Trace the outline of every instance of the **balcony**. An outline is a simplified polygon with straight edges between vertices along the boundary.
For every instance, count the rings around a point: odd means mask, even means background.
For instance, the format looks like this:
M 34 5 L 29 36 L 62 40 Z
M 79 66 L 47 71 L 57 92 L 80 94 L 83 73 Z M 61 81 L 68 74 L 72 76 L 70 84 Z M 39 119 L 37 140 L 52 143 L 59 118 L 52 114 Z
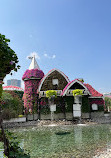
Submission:
M 66 96 L 73 96 L 73 92 L 72 94 L 73 89 L 71 89 L 67 91 Z M 83 95 L 88 95 L 88 91 L 84 89 L 80 89 L 83 90 Z
M 39 97 L 46 97 L 46 91 L 40 91 L 39 93 Z M 54 90 L 57 92 L 57 96 L 61 96 L 62 90 Z

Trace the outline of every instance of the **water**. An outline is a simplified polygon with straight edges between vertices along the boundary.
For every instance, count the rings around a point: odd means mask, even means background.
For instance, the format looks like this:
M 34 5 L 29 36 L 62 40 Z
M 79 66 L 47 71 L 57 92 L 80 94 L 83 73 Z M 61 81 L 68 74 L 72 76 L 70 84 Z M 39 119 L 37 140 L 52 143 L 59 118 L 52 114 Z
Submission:
M 97 152 L 98 151 L 104 150 L 111 147 L 111 125 L 100 125 L 80 126 L 76 125 L 74 126 L 65 126 L 57 127 L 59 126 L 41 127 L 19 128 L 15 129 L 11 129 L 21 142 L 21 147 L 25 148 L 25 152 L 29 152 L 31 156 L 31 158 L 77 158 L 93 158 L 93 157 Z
M 3 144 L 4 143 L 0 142 L 0 158 L 3 158 L 3 150 L 4 152 L 3 148 Z

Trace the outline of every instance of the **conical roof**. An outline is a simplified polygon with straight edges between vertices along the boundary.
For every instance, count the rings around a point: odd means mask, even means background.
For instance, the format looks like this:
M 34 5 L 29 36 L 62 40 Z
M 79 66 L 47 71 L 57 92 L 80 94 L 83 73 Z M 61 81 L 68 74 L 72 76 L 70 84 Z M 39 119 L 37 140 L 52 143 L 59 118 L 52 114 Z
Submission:
M 33 69 L 37 69 L 40 70 L 40 69 L 35 58 L 35 54 L 32 58 L 31 65 L 30 63 L 29 70 Z
M 29 79 L 35 79 L 33 78 L 38 79 L 39 79 L 43 78 L 44 74 L 42 70 L 41 71 L 36 61 L 35 56 L 28 58 L 32 60 L 28 70 L 27 69 L 23 75 L 22 80 Z

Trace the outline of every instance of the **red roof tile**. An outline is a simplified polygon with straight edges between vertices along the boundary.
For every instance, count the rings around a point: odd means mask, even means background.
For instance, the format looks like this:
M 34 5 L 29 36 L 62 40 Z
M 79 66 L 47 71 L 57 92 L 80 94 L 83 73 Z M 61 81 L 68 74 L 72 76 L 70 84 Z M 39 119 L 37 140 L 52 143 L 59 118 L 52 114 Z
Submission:
M 16 86 L 3 86 L 3 90 L 14 90 L 25 91 L 21 88 Z
M 84 84 L 87 88 L 91 94 L 92 97 L 102 97 L 104 95 L 95 90 L 92 86 L 88 84 Z

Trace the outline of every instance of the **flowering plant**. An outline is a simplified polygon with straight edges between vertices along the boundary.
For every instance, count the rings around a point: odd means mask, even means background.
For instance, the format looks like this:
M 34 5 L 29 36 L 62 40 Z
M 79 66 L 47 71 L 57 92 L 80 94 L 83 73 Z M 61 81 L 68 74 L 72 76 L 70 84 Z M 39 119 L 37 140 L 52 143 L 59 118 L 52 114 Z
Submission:
M 95 100 L 90 101 L 90 105 L 91 104 L 104 105 L 105 103 L 106 102 L 102 99 L 97 100 L 99 99 L 93 99 Z
M 54 90 L 49 90 L 47 91 L 46 92 L 46 97 L 48 98 L 52 98 L 50 97 L 55 96 L 56 99 L 57 95 L 57 92 Z
M 23 95 L 24 107 L 27 113 L 29 110 L 29 112 L 33 112 L 32 111 L 35 105 L 36 107 L 37 103 L 37 89 L 40 81 L 35 79 L 31 80 L 26 80 L 25 83 L 25 90 Z
M 22 80 L 26 79 L 35 78 L 39 78 L 39 79 L 43 78 L 44 74 L 42 70 L 34 69 L 30 69 L 32 70 L 26 70 L 24 74 L 23 75 Z
M 83 95 L 83 90 L 77 89 L 76 89 L 72 91 L 73 95 L 73 96 L 82 95 Z

